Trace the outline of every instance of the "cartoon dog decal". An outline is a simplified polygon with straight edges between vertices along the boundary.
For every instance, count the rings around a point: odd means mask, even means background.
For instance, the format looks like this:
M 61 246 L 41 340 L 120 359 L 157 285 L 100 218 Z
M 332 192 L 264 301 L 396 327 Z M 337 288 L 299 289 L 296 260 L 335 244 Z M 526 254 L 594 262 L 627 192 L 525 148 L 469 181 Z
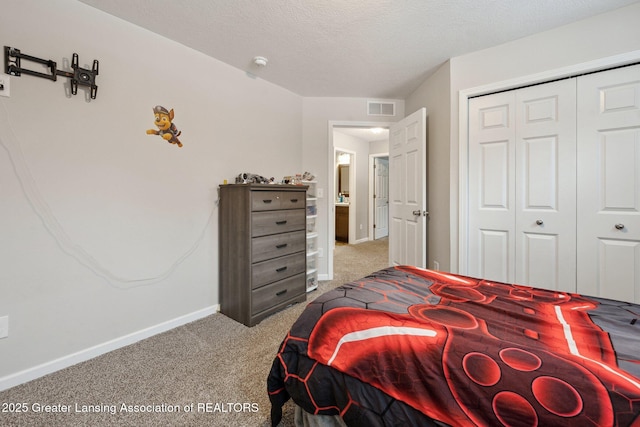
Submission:
M 160 135 L 165 140 L 170 143 L 179 145 L 177 147 L 182 147 L 183 145 L 178 138 L 181 134 L 181 133 L 173 122 L 174 114 L 173 108 L 169 111 L 165 108 L 159 105 L 154 107 L 155 124 L 159 130 L 150 129 L 145 132 L 150 135 Z

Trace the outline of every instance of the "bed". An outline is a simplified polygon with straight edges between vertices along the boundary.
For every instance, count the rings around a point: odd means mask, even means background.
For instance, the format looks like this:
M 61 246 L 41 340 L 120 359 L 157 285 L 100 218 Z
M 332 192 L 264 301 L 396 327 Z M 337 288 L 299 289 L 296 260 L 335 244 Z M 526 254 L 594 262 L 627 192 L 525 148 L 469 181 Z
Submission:
M 317 425 L 380 426 L 471 426 L 475 425 L 534 426 L 640 426 L 640 305 L 599 298 L 489 281 L 405 266 L 398 266 L 385 269 L 327 292 L 310 303 L 291 327 L 276 355 L 267 382 L 273 427 L 279 424 L 284 403 L 292 399 L 306 419 Z

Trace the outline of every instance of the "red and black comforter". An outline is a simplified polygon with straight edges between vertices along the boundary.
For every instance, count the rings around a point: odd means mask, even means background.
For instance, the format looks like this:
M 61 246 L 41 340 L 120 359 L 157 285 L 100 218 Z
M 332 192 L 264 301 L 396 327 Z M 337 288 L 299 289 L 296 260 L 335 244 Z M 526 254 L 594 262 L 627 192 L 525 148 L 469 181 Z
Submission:
M 279 423 L 282 405 L 290 398 L 310 414 L 340 415 L 349 426 L 431 425 L 580 426 L 640 426 L 640 305 L 470 278 L 410 267 L 392 267 L 327 292 L 309 304 L 286 336 L 273 364 L 268 380 L 268 390 L 272 405 L 272 425 Z

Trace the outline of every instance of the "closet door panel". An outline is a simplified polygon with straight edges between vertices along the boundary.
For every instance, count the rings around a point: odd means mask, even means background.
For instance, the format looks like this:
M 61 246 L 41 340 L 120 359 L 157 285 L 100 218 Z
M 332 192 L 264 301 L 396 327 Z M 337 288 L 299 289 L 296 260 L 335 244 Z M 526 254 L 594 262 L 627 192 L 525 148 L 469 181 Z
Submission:
M 598 273 L 598 282 L 596 285 L 601 292 L 600 296 L 623 301 L 638 302 L 638 295 L 640 295 L 640 287 L 638 287 L 638 279 L 640 276 L 640 241 L 612 240 L 602 238 L 597 240 L 598 248 L 598 263 L 597 267 Z M 616 284 L 625 284 L 628 286 L 616 286 Z
M 509 233 L 505 231 L 483 229 L 478 231 L 478 236 L 480 244 L 479 263 L 479 267 L 483 273 L 482 278 L 491 278 L 494 280 L 504 281 L 501 277 L 508 277 L 509 272 L 508 268 L 511 262 L 512 257 L 509 253 Z
M 579 100 L 578 136 L 580 143 L 578 150 L 578 215 L 577 219 L 578 235 L 578 291 L 585 294 L 636 302 L 640 301 L 640 65 L 579 77 L 578 86 L 581 96 Z
M 576 206 L 575 198 L 576 186 L 576 115 L 575 110 L 576 88 L 575 80 L 571 79 L 516 90 L 516 200 L 515 223 L 516 234 L 515 258 L 516 282 L 548 289 L 572 292 L 576 290 L 575 268 L 576 236 L 575 224 Z
M 557 284 L 559 273 L 562 269 L 561 262 L 559 258 L 560 236 L 556 235 L 536 233 L 522 233 L 520 237 L 521 241 L 521 257 L 523 261 L 518 272 L 518 276 L 521 277 L 520 283 L 526 283 L 532 286 L 547 288 L 552 287 L 544 284 Z M 557 289 L 557 285 L 552 289 Z
M 598 156 L 602 160 L 597 179 L 602 182 L 602 186 L 599 197 L 600 210 L 614 212 L 640 212 L 638 195 L 640 190 L 637 180 L 632 179 L 637 175 L 638 169 L 637 162 L 638 140 L 640 134 L 638 129 L 624 129 L 601 132 L 598 150 Z
M 469 99 L 469 275 L 504 282 L 513 282 L 515 278 L 514 259 L 515 225 L 514 221 L 515 205 L 515 188 L 514 184 L 515 164 L 515 140 L 514 105 L 515 97 L 512 92 L 498 94 Z
M 555 136 L 531 137 L 522 140 L 523 159 L 522 186 L 522 210 L 557 210 L 560 189 L 558 187 L 558 138 Z

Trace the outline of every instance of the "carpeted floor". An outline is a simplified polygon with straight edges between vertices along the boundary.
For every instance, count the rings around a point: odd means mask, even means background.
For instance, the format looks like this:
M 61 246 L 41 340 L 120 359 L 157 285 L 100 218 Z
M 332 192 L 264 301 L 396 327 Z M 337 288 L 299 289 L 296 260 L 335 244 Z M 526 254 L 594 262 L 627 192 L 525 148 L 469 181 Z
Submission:
M 153 426 L 157 425 L 178 426 L 270 426 L 270 407 L 266 389 L 266 378 L 278 348 L 288 329 L 304 308 L 305 304 L 297 304 L 264 320 L 251 329 L 220 314 L 213 315 L 0 393 L 0 426 Z M 334 280 L 320 283 L 318 290 L 307 295 L 307 302 L 330 289 L 388 266 L 388 247 L 387 238 L 355 245 L 337 245 L 334 261 Z M 282 427 L 293 426 L 293 406 L 290 401 L 285 407 Z M 26 407 L 27 412 L 2 411 Z

